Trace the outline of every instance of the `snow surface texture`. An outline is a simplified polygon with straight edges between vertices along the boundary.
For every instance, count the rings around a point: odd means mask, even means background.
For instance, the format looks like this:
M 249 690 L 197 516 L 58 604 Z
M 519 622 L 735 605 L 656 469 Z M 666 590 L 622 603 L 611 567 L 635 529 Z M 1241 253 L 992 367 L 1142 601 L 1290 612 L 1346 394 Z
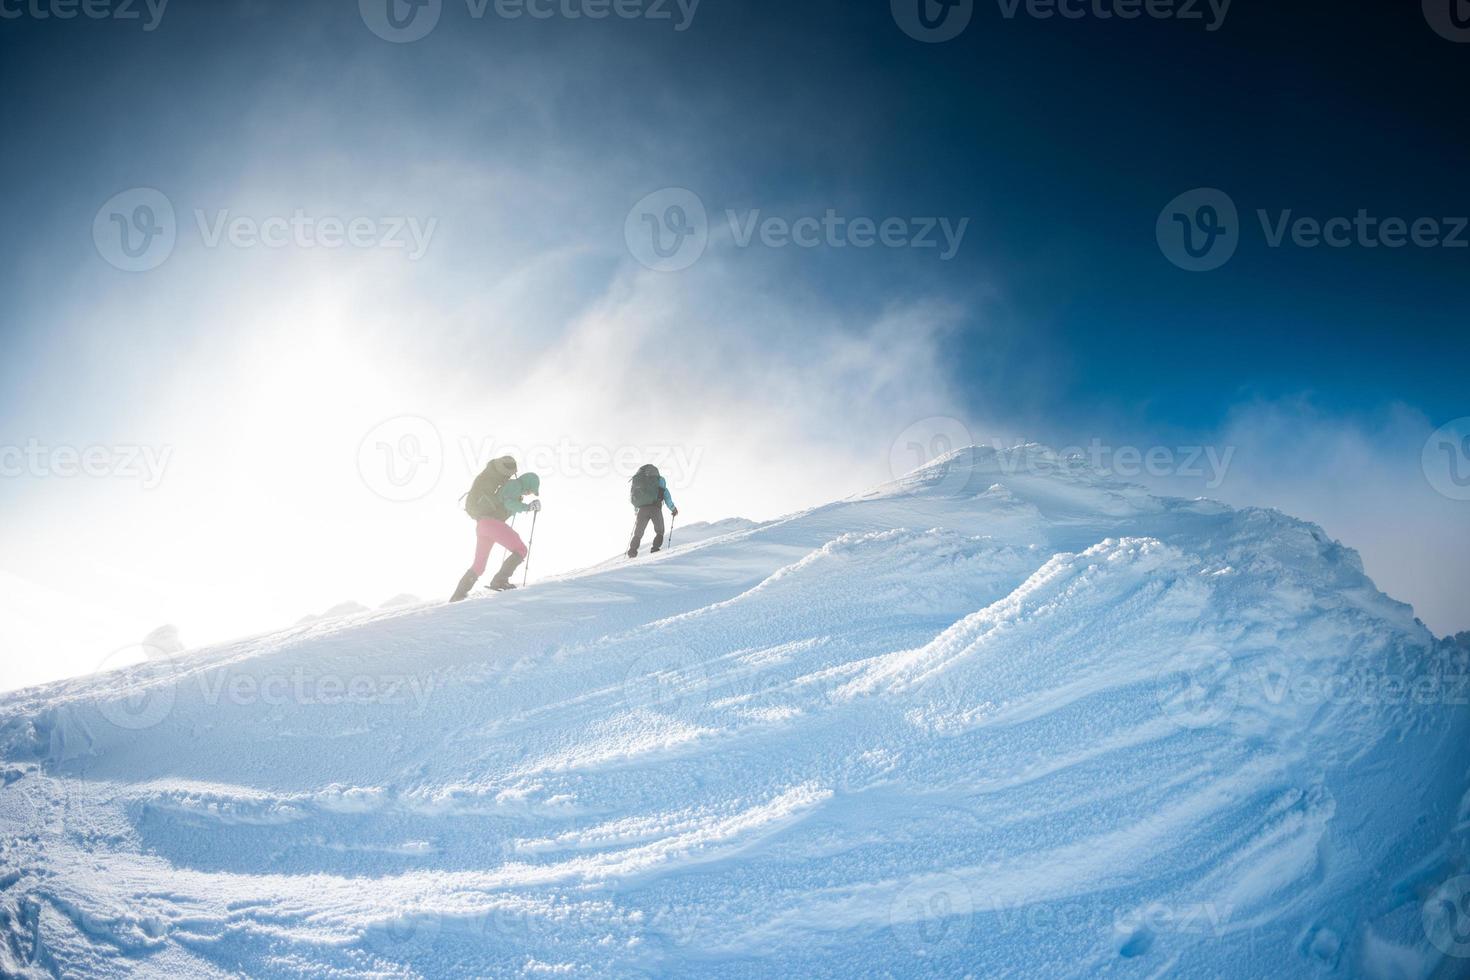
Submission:
M 9 695 L 0 701 L 0 973 L 81 976 L 918 976 L 1453 977 L 1469 966 L 1466 648 L 1432 638 L 1407 608 L 1376 591 L 1353 551 L 1281 513 L 1156 497 L 1030 448 L 962 451 L 872 493 L 643 558 L 460 603 L 380 610 Z

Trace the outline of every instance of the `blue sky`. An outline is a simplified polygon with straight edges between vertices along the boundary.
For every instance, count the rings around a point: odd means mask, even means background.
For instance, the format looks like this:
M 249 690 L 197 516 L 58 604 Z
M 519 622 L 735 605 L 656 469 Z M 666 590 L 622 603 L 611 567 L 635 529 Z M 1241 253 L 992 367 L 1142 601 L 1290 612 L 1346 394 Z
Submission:
M 977 4 L 962 35 L 931 45 L 905 35 L 887 3 L 704 2 L 669 19 L 474 18 L 463 0 L 448 0 L 429 35 L 407 44 L 379 39 L 353 4 L 173 3 L 156 22 L 37 19 L 33 10 L 0 22 L 7 233 L 0 237 L 0 443 L 169 448 L 168 477 L 149 489 L 128 478 L 59 479 L 26 472 L 0 482 L 8 550 L 0 565 L 24 621 L 7 644 L 58 647 L 6 685 L 83 670 L 166 620 L 196 643 L 275 626 L 349 598 L 373 605 L 396 592 L 447 592 L 464 563 L 465 533 L 452 504 L 475 461 L 457 448 L 488 435 L 501 444 L 678 448 L 695 457 L 682 497 L 699 517 L 768 516 L 844 494 L 890 475 L 894 440 L 923 419 L 954 419 L 976 441 L 1234 450 L 1223 479 L 1145 473 L 1160 489 L 1288 509 L 1362 550 L 1370 573 L 1441 632 L 1470 627 L 1470 504 L 1437 493 L 1420 455 L 1434 428 L 1469 415 L 1463 367 L 1470 353 L 1463 285 L 1470 248 L 1271 247 L 1258 216 L 1449 218 L 1470 213 L 1460 91 L 1470 47 L 1437 36 L 1415 5 L 1293 9 L 1237 2 L 1217 30 L 1181 20 L 1006 19 L 999 4 Z M 808 216 L 966 222 L 952 259 L 928 248 L 738 246 L 725 212 L 793 221 Z M 223 215 L 259 222 L 300 211 L 312 218 L 411 218 L 432 229 L 421 258 L 390 249 L 209 245 L 207 229 Z M 443 441 L 442 480 L 415 501 L 384 501 L 350 465 L 375 425 L 399 417 L 427 418 Z M 1238 252 L 1219 270 L 1188 273 L 1167 260 L 1154 231 L 1164 205 L 1191 188 L 1219 188 L 1239 210 Z M 668 187 L 692 190 L 708 213 L 708 248 L 687 270 L 652 272 L 631 256 L 624 225 L 636 201 Z M 178 243 L 157 269 L 125 273 L 103 260 L 92 224 L 112 196 L 138 187 L 160 190 L 177 213 Z M 614 480 L 559 474 L 564 517 L 546 527 L 542 569 L 571 568 L 615 551 L 624 518 Z

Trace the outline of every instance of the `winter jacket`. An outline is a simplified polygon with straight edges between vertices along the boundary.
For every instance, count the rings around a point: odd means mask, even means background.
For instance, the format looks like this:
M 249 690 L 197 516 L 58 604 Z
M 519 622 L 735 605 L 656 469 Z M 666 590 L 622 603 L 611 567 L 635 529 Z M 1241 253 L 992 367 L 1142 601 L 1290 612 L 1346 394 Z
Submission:
M 503 487 L 516 471 L 516 465 L 513 459 L 507 456 L 491 461 L 475 479 L 466 497 L 465 509 L 470 516 L 478 519 L 488 517 L 499 519 L 509 515 L 500 513 L 499 490 L 491 491 L 490 486 L 497 485 Z
M 524 485 L 525 476 L 531 474 L 528 474 L 508 480 L 498 493 L 498 501 L 506 516 L 524 512 L 530 509 L 528 504 L 522 500 L 522 496 L 533 491 Z M 539 490 L 539 484 L 536 489 Z

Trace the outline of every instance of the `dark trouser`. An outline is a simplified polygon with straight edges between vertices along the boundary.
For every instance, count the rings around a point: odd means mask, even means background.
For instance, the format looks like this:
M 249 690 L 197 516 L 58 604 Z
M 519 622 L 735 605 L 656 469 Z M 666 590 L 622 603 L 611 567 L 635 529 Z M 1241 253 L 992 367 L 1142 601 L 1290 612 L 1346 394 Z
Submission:
M 636 557 L 648 524 L 652 522 L 655 534 L 653 539 L 651 551 L 656 552 L 660 550 L 664 540 L 665 528 L 661 503 L 642 506 L 637 508 L 635 526 L 628 550 L 629 557 Z

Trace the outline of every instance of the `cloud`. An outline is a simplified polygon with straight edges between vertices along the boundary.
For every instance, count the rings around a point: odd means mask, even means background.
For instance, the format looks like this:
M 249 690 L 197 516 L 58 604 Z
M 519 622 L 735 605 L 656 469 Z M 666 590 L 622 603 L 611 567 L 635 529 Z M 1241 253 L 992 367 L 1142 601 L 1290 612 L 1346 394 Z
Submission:
M 119 348 L 87 411 L 90 439 L 169 447 L 170 468 L 158 488 L 123 487 L 115 481 L 30 481 L 13 486 L 4 535 L 13 548 L 10 569 L 53 598 L 52 611 L 102 591 L 109 599 L 79 631 L 61 615 L 26 627 L 25 645 L 49 636 L 48 677 L 89 670 L 108 649 L 129 643 L 157 621 L 176 622 L 189 639 L 207 643 L 282 626 L 345 595 L 446 594 L 468 561 L 473 535 L 455 500 L 487 457 L 509 443 L 542 470 L 546 509 L 538 525 L 533 574 L 539 576 L 596 562 L 624 548 L 630 515 L 619 451 L 667 465 L 686 520 L 769 516 L 824 502 L 885 478 L 889 444 L 916 417 L 957 410 L 943 349 L 963 311 L 940 299 L 892 303 L 856 320 L 806 293 L 799 279 L 718 251 L 678 276 L 650 273 L 625 256 L 589 262 L 598 245 L 588 242 L 527 251 L 505 268 L 487 260 L 476 288 L 457 293 L 443 275 L 382 254 L 223 253 L 184 246 L 161 274 L 75 308 L 93 350 Z M 435 426 L 441 474 L 429 495 L 404 503 L 383 498 L 359 469 L 359 445 L 382 420 L 412 415 Z M 540 308 L 550 290 L 567 315 L 551 322 Z
M 1420 453 L 1437 424 L 1414 408 L 1396 403 L 1375 412 L 1345 416 L 1329 411 L 1307 394 L 1290 399 L 1254 400 L 1236 406 L 1212 441 L 1235 452 L 1223 485 L 1210 494 L 1233 504 L 1267 506 L 1320 524 L 1330 534 L 1359 551 L 1375 584 L 1395 598 L 1412 603 L 1418 616 L 1439 635 L 1470 627 L 1470 503 L 1448 499 L 1433 488 L 1423 469 Z
M 792 302 L 789 284 L 763 280 L 718 257 L 708 257 L 695 275 L 662 275 L 626 265 L 594 304 L 540 353 L 486 383 L 479 397 L 439 421 L 454 473 L 465 486 L 487 458 L 505 449 L 541 471 L 547 508 L 539 525 L 537 552 L 545 572 L 587 564 L 620 551 L 631 520 L 625 481 L 636 464 L 651 458 L 664 468 L 687 520 L 774 516 L 837 498 L 886 478 L 890 444 L 909 423 L 939 411 L 956 412 L 957 398 L 943 364 L 943 345 L 958 319 L 956 308 L 933 301 L 890 307 L 856 324 L 809 302 Z

